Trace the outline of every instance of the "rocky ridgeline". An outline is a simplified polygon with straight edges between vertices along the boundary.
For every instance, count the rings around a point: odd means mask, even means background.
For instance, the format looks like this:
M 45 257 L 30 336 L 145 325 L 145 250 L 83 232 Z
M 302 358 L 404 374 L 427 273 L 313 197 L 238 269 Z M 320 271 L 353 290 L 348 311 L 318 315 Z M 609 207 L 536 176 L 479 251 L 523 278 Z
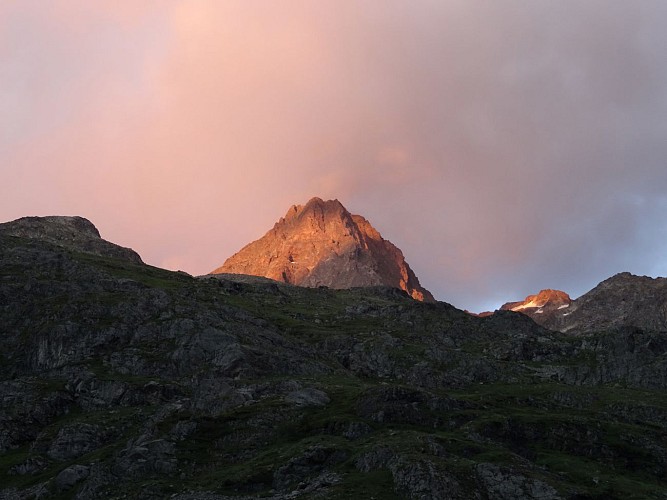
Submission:
M 75 216 L 49 216 L 47 217 L 24 217 L 14 221 L 0 224 L 0 233 L 7 235 L 48 242 L 73 250 L 90 253 L 97 255 L 124 259 L 136 263 L 143 263 L 139 255 L 131 249 L 114 244 L 102 239 L 98 230 L 90 221 L 84 218 Z
M 356 287 L 384 285 L 402 289 L 417 300 L 434 301 L 432 294 L 422 287 L 399 249 L 380 235 L 364 217 L 350 214 L 338 200 L 323 201 L 319 198 L 314 198 L 304 205 L 293 205 L 284 217 L 279 220 L 271 230 L 258 240 L 249 244 L 224 262 L 222 266 L 214 270 L 212 274 L 229 273 L 262 276 L 275 280 L 301 286 L 312 287 L 325 286 L 337 289 Z
M 196 278 L 42 239 L 17 236 L 4 225 L 0 235 L 0 498 L 174 498 L 182 500 L 268 498 L 276 500 L 305 498 L 516 499 L 665 498 L 667 457 L 667 337 L 663 331 L 623 327 L 593 334 L 566 335 L 542 328 L 528 317 L 507 310 L 479 319 L 444 303 L 415 302 L 402 290 L 381 286 L 343 290 L 297 287 L 278 282 L 235 275 Z
M 633 275 L 627 272 L 618 274 L 600 283 L 593 289 L 576 300 L 571 300 L 566 293 L 555 290 L 543 290 L 537 295 L 528 296 L 524 301 L 507 303 L 502 306 L 500 310 L 509 310 L 522 313 L 530 317 L 539 324 L 549 329 L 576 334 L 606 330 L 623 327 L 634 327 L 648 330 L 667 331 L 667 279 Z
M 649 330 L 667 330 L 667 279 L 633 275 L 629 273 L 620 273 L 600 283 L 596 287 L 573 302 L 573 306 L 569 314 L 560 318 L 554 323 L 554 327 L 560 330 L 569 332 L 586 331 L 602 331 L 623 326 L 631 326 Z

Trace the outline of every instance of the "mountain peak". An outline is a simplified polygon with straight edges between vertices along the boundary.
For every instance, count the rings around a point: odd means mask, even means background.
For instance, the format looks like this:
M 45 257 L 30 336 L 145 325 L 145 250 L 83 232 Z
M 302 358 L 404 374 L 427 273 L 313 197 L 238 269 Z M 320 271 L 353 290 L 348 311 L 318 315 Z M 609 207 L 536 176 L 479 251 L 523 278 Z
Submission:
M 328 207 L 341 207 L 342 209 L 342 205 L 337 199 L 329 200 L 324 200 L 318 197 L 313 197 L 304 205 L 307 207 L 323 207 L 321 208 Z
M 612 285 L 616 286 L 624 284 L 633 283 L 646 282 L 648 283 L 655 280 L 655 279 L 648 276 L 641 276 L 633 274 L 629 272 L 620 272 L 608 278 L 600 283 L 599 285 Z
M 44 239 L 48 236 L 52 240 L 64 240 L 83 235 L 94 238 L 101 238 L 100 234 L 96 227 L 88 219 L 78 216 L 47 216 L 41 217 L 29 216 L 20 218 L 10 222 L 0 224 L 0 228 L 6 231 L 11 231 L 18 236 L 21 232 L 21 236 L 32 239 Z
M 401 251 L 390 242 L 382 238 L 379 232 L 362 216 L 350 214 L 337 199 L 325 201 L 315 196 L 304 205 L 293 205 L 271 230 L 258 240 L 247 245 L 218 268 L 212 274 L 229 273 L 261 276 L 292 284 L 311 287 L 324 286 L 335 288 L 344 288 L 385 285 L 402 289 L 417 300 L 434 301 L 432 295 L 420 285 L 418 280 L 406 262 Z
M 567 316 L 567 320 L 560 329 L 564 331 L 592 331 L 609 328 L 615 328 L 623 326 L 636 327 L 649 330 L 664 331 L 667 327 L 667 279 L 635 275 L 628 272 L 621 272 L 601 282 L 594 288 L 576 300 L 571 314 Z
M 551 289 L 544 289 L 534 295 L 528 295 L 523 301 L 511 302 L 505 304 L 501 306 L 500 310 L 517 312 L 528 316 L 541 325 L 547 327 L 553 327 L 554 323 L 569 315 L 573 307 L 574 302 L 567 293 L 559 290 Z
M 318 197 L 313 197 L 304 205 L 292 205 L 285 215 L 283 219 L 288 220 L 296 218 L 318 217 L 323 218 L 329 216 L 337 216 L 350 215 L 340 202 L 337 199 L 325 201 Z
M 656 278 L 635 275 L 628 272 L 621 272 L 610 277 L 601 282 L 594 288 L 573 301 L 565 292 L 550 289 L 542 290 L 538 294 L 527 296 L 523 301 L 506 303 L 500 309 L 518 312 L 530 317 L 537 323 L 546 328 L 563 332 L 580 333 L 599 331 L 612 328 L 631 327 L 659 331 L 667 330 L 667 278 Z
M 544 289 L 537 294 L 533 295 L 529 295 L 522 301 L 507 303 L 501 306 L 501 310 L 509 310 L 517 312 L 522 312 L 528 310 L 537 309 L 540 315 L 545 307 L 552 308 L 564 308 L 569 306 L 572 301 L 568 294 L 560 290 Z
M 24 217 L 13 221 L 0 224 L 0 234 L 5 234 L 11 236 L 44 241 L 76 251 L 90 253 L 98 255 L 125 259 L 137 263 L 142 263 L 140 256 L 131 249 L 114 244 L 102 239 L 98 230 L 92 222 L 85 218 L 77 216 L 47 216 L 43 217 Z

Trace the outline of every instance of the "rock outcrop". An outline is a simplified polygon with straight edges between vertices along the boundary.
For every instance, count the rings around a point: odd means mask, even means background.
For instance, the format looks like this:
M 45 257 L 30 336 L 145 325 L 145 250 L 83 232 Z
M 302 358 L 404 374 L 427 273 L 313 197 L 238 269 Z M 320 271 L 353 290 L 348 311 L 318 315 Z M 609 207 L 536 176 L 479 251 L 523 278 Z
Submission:
M 260 239 L 249 244 L 224 262 L 222 266 L 214 270 L 212 274 L 228 273 L 260 276 L 300 286 L 311 287 L 325 286 L 337 289 L 383 285 L 402 289 L 415 299 L 423 301 L 435 301 L 431 293 L 420 285 L 419 281 L 405 260 L 401 250 L 383 238 L 364 217 L 350 214 L 338 200 L 323 201 L 319 198 L 313 198 L 304 205 L 295 205 Z
M 89 220 L 76 216 L 47 216 L 45 217 L 25 217 L 9 222 L 0 224 L 0 232 L 7 235 L 49 242 L 73 250 L 103 256 L 125 259 L 135 263 L 142 263 L 140 256 L 131 249 L 120 246 L 102 239 L 98 230 Z

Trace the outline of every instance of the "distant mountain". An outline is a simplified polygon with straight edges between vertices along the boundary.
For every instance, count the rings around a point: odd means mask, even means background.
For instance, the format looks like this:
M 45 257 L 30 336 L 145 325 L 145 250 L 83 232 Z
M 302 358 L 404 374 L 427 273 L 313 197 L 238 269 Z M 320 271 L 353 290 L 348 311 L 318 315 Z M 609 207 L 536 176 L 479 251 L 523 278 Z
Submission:
M 499 309 L 520 312 L 530 317 L 540 325 L 550 324 L 553 317 L 561 315 L 571 307 L 572 301 L 568 294 L 559 290 L 545 289 L 534 295 L 527 296 L 523 301 L 511 302 L 505 304 Z
M 616 275 L 600 283 L 593 289 L 574 301 L 564 292 L 552 290 L 543 290 L 537 295 L 528 296 L 524 301 L 504 304 L 500 309 L 520 312 L 530 317 L 539 324 L 547 328 L 563 332 L 588 332 L 601 331 L 621 327 L 634 327 L 650 330 L 667 330 L 667 279 L 638 276 L 625 272 Z
M 422 301 L 434 301 L 432 294 L 421 286 L 418 279 L 405 260 L 401 250 L 381 236 L 379 232 L 362 216 L 350 214 L 338 200 L 323 201 L 319 198 L 313 198 L 304 205 L 295 205 L 260 239 L 249 244 L 224 262 L 222 266 L 214 270 L 212 274 L 224 273 L 254 275 L 305 287 L 325 286 L 337 289 L 383 285 L 402 289 L 415 299 Z
M 667 279 L 638 276 L 625 272 L 616 275 L 602 282 L 590 291 L 574 301 L 570 310 L 554 319 L 553 327 L 561 331 L 600 331 L 612 328 L 629 326 L 650 330 L 667 330 Z
M 0 224 L 0 233 L 12 236 L 49 242 L 72 250 L 95 254 L 102 256 L 119 258 L 136 263 L 143 263 L 139 255 L 134 250 L 120 246 L 102 239 L 98 230 L 89 220 L 78 216 L 48 216 L 44 217 L 25 217 L 9 222 Z

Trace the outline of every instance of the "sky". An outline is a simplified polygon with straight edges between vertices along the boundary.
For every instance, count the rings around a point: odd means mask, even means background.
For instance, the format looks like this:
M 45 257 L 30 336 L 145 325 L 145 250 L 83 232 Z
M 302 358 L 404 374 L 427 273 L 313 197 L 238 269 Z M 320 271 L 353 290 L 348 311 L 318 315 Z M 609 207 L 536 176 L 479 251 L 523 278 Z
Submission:
M 262 236 L 294 204 L 302 204 L 314 196 L 339 200 L 353 213 L 361 214 L 401 250 L 422 283 L 439 299 L 472 311 L 491 310 L 544 288 L 557 288 L 577 297 L 617 272 L 667 277 L 667 3 L 663 0 L 281 0 L 95 0 L 1 0 L 0 5 L 0 222 L 30 215 L 81 215 L 93 221 L 105 239 L 136 249 L 148 264 L 204 275 L 249 242 Z

